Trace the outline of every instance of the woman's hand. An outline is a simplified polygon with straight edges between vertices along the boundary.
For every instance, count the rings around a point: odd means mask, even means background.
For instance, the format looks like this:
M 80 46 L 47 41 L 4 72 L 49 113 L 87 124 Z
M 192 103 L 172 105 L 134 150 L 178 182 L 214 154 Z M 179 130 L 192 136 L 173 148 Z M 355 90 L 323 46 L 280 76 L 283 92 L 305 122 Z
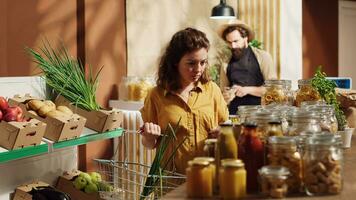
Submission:
M 161 134 L 161 130 L 160 126 L 151 122 L 145 122 L 143 126 L 141 127 L 142 143 L 145 147 L 152 149 L 156 146 L 157 139 Z
M 208 138 L 218 138 L 218 137 L 220 133 L 220 129 L 218 126 L 217 128 L 210 130 L 208 134 Z
M 226 103 L 229 104 L 235 97 L 236 90 L 236 86 L 234 84 L 234 86 L 230 88 L 231 87 L 225 87 L 223 91 L 223 96 Z

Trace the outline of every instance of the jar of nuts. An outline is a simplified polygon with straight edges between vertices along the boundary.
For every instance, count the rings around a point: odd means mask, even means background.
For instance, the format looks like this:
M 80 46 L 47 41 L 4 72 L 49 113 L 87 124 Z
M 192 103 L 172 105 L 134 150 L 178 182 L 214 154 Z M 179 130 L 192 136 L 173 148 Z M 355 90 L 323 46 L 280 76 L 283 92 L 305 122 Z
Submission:
M 321 130 L 320 126 L 317 120 L 318 119 L 318 115 L 314 112 L 309 111 L 302 109 L 292 111 L 294 112 L 290 114 L 291 120 L 291 127 L 289 128 L 288 135 L 291 136 L 297 136 L 301 134 L 303 132 L 320 132 Z
M 321 99 L 320 95 L 317 90 L 313 88 L 311 84 L 311 80 L 300 79 L 299 81 L 298 79 L 298 87 L 299 89 L 297 90 L 295 102 L 296 106 L 300 107 L 302 102 L 307 101 L 317 101 Z
M 302 166 L 301 157 L 298 151 L 297 146 L 297 141 L 295 137 L 288 136 L 276 137 L 278 136 L 273 136 L 268 138 L 268 152 L 267 157 L 269 165 L 274 166 L 283 166 L 289 169 L 290 175 L 286 181 L 288 185 L 288 189 L 290 193 L 297 193 L 301 191 L 302 181 Z
M 289 172 L 288 168 L 281 166 L 272 166 L 268 165 L 270 166 L 265 166 L 260 169 L 259 172 L 260 178 L 261 192 L 264 196 L 268 197 L 277 198 L 282 198 L 286 197 L 288 190 L 288 185 L 286 181 L 288 177 L 289 173 Z
M 318 121 L 321 128 L 321 131 L 327 131 L 333 133 L 337 133 L 338 129 L 338 125 L 334 110 L 334 107 L 331 105 L 315 105 L 313 106 L 308 106 L 306 107 L 307 109 L 315 112 L 318 116 Z
M 343 179 L 342 174 L 342 166 L 343 156 L 342 151 L 340 147 L 340 142 L 338 138 L 334 136 L 321 136 L 311 137 L 307 139 L 305 148 L 305 152 L 303 156 L 303 162 L 304 176 L 303 178 L 307 194 L 312 195 L 337 194 L 341 192 L 342 188 Z
M 280 104 L 289 104 L 291 95 L 291 80 L 266 80 L 265 83 L 264 88 L 265 86 L 265 91 L 261 98 L 261 105 L 268 105 L 273 103 Z

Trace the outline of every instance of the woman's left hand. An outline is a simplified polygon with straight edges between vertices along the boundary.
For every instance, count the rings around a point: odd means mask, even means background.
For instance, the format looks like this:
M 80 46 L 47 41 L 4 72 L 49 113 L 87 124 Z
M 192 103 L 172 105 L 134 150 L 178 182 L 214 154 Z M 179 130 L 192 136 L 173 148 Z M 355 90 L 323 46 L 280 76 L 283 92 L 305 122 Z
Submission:
M 218 138 L 218 137 L 220 133 L 220 129 L 218 126 L 217 128 L 210 130 L 208 134 L 208 138 Z

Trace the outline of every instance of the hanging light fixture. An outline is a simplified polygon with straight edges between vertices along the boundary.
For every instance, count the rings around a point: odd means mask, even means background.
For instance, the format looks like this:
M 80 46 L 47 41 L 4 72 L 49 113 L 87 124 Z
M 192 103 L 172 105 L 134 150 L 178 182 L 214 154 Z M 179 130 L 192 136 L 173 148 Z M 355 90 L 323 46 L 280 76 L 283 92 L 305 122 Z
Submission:
M 226 3 L 226 0 L 220 0 L 220 4 L 216 6 L 212 9 L 211 17 L 209 18 L 214 19 L 236 19 L 235 15 L 234 10 L 230 5 L 229 7 Z

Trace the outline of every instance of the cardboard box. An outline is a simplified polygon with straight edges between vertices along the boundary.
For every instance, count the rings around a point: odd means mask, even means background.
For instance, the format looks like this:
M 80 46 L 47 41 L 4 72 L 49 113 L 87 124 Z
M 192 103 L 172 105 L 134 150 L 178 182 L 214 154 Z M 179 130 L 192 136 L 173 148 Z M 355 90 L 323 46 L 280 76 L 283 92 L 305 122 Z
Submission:
M 39 182 L 35 182 L 19 186 L 15 189 L 15 193 L 13 199 L 14 200 L 32 200 L 32 195 L 28 193 L 32 190 L 32 189 L 41 186 L 48 186 L 50 185 L 44 182 L 38 181 Z
M 89 194 L 75 188 L 72 181 L 74 178 L 80 174 L 80 171 L 76 170 L 75 171 L 69 172 L 65 172 L 64 175 L 60 176 L 58 179 L 56 187 L 57 189 L 62 191 L 65 192 L 70 195 L 73 200 L 102 200 L 104 199 L 100 198 L 99 193 L 93 193 Z
M 55 142 L 73 139 L 79 137 L 83 131 L 86 120 L 84 117 L 74 114 L 69 117 L 59 116 L 61 117 L 52 117 L 48 116 L 45 118 L 35 115 L 27 111 L 25 103 L 32 99 L 37 99 L 29 95 L 26 95 L 22 97 L 16 94 L 15 97 L 9 99 L 9 105 L 17 105 L 21 107 L 24 111 L 24 115 L 26 119 L 36 119 L 46 123 L 47 127 L 43 136 Z
M 27 122 L 10 122 L 0 121 L 0 146 L 6 149 L 10 150 L 18 148 L 23 148 L 23 147 L 39 145 L 44 135 L 46 127 L 46 124 L 36 119 L 33 119 Z
M 123 117 L 123 113 L 120 111 L 114 109 L 112 110 L 104 110 L 102 109 L 98 111 L 88 111 L 77 107 L 71 104 L 68 100 L 61 96 L 58 96 L 58 97 L 55 102 L 57 106 L 60 105 L 64 105 L 70 108 L 73 112 L 77 113 L 82 116 L 84 116 L 87 120 L 85 126 L 98 132 L 104 132 L 114 130 L 118 128 L 122 125 Z

